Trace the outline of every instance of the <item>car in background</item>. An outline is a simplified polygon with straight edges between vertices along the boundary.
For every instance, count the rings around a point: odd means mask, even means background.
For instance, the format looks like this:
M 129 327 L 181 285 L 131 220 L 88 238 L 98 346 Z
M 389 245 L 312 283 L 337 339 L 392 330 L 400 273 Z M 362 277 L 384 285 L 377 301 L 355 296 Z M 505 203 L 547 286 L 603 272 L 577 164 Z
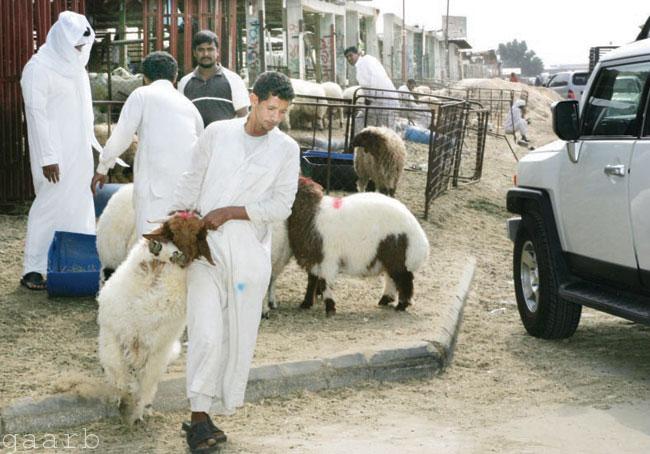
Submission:
M 549 81 L 547 86 L 560 94 L 563 98 L 570 99 L 574 99 L 580 101 L 589 77 L 589 73 L 585 71 L 566 71 L 564 72 L 560 72 L 552 76 Z

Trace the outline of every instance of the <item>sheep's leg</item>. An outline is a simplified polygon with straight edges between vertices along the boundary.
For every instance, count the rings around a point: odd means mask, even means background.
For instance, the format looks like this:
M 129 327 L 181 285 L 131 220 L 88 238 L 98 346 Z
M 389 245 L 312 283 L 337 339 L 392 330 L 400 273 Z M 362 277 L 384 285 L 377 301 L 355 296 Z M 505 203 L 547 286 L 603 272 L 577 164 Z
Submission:
M 401 272 L 391 273 L 391 277 L 394 281 L 398 290 L 399 300 L 395 309 L 399 311 L 404 311 L 411 304 L 410 301 L 413 295 L 413 273 L 406 271 Z
M 394 198 L 395 196 L 395 188 L 388 188 L 387 191 L 387 195 Z
M 384 291 L 382 296 L 378 304 L 381 306 L 386 306 L 391 302 L 395 301 L 395 297 L 397 290 L 395 283 L 389 275 L 385 274 L 384 277 L 385 282 L 384 285 Z
M 333 292 L 331 287 L 329 281 L 322 279 L 325 287 L 323 294 L 326 312 L 326 316 L 331 316 L 335 315 L 336 311 L 335 302 L 333 298 Z
M 316 298 L 316 294 L 319 286 L 319 281 L 318 277 L 308 272 L 308 280 L 307 287 L 304 299 L 300 306 L 300 308 L 304 309 L 308 309 L 312 307 Z
M 358 192 L 365 192 L 369 181 L 367 177 L 359 175 L 356 183 Z
M 272 275 L 269 285 L 268 290 L 268 308 L 271 309 L 277 309 L 277 303 L 275 291 L 275 279 Z
M 147 362 L 143 368 L 139 372 L 138 382 L 139 381 L 138 391 L 134 397 L 134 406 L 132 410 L 131 417 L 132 422 L 143 419 L 145 407 L 151 405 L 156 394 L 159 382 L 165 371 L 168 364 L 168 360 L 172 357 L 173 342 L 160 351 L 152 354 L 148 357 Z
M 110 334 L 112 333 L 107 333 L 105 329 L 100 328 L 98 353 L 101 364 L 108 382 L 120 392 L 120 400 L 128 393 L 130 377 L 129 371 L 124 359 L 121 344 L 115 335 Z

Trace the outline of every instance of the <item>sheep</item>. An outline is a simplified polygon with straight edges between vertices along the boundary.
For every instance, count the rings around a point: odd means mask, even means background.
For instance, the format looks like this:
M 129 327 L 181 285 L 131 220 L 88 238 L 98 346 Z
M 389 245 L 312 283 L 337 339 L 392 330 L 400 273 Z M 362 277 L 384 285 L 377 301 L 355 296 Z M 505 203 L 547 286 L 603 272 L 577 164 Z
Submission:
M 277 299 L 275 293 L 275 282 L 286 266 L 289 262 L 293 254 L 289 245 L 287 225 L 287 220 L 280 222 L 276 222 L 272 224 L 272 237 L 271 263 L 272 267 L 271 276 L 267 293 L 267 304 L 263 310 L 263 317 L 268 318 L 269 310 L 277 308 Z
M 123 167 L 119 164 L 114 167 L 111 171 L 112 182 L 129 183 L 133 181 L 133 169 L 138 143 L 138 136 L 134 134 L 132 143 L 129 147 L 120 157 L 130 167 Z M 99 123 L 94 125 L 94 133 L 100 145 L 104 146 L 109 138 L 108 125 L 107 123 Z M 115 129 L 116 124 L 111 124 L 111 132 Z
M 330 102 L 343 103 L 343 92 L 341 88 L 338 84 L 334 82 L 329 81 L 321 83 L 321 84 L 325 91 L 326 97 L 331 98 L 336 98 L 341 101 L 328 101 Z M 343 126 L 344 117 L 344 113 L 342 108 L 338 108 L 328 107 L 327 111 L 328 113 L 327 119 L 329 116 L 329 111 L 333 109 L 336 111 L 332 113 L 332 118 L 338 117 L 340 126 Z
M 293 89 L 296 96 L 293 101 L 315 103 L 321 104 L 324 106 L 308 106 L 297 104 L 291 105 L 282 125 L 282 129 L 287 130 L 293 128 L 301 128 L 310 129 L 315 125 L 320 130 L 324 130 L 324 119 L 327 101 L 325 100 L 318 101 L 311 98 L 301 98 L 300 95 L 315 96 L 325 98 L 325 90 L 321 85 L 314 82 L 306 81 L 299 79 L 291 79 Z
M 398 292 L 398 302 L 394 309 L 403 311 L 410 305 L 413 292 L 413 275 L 428 258 L 429 244 L 425 233 L 411 212 L 398 200 L 377 193 L 358 193 L 341 198 L 325 196 L 321 186 L 307 178 L 301 177 L 295 201 L 287 223 L 290 247 L 298 264 L 308 272 L 308 282 L 306 294 L 300 307 L 306 309 L 312 307 L 319 288 L 323 290 L 326 314 L 331 317 L 336 311 L 332 288 L 335 278 L 339 272 L 352 276 L 368 276 L 385 275 L 385 287 L 378 305 L 385 306 L 396 299 L 394 293 Z
M 135 214 L 133 204 L 133 184 L 124 184 L 109 200 L 97 223 L 96 232 L 96 242 L 99 259 L 101 264 L 100 279 L 100 288 L 124 260 L 137 240 L 135 224 Z
M 142 419 L 145 408 L 151 404 L 157 390 L 158 383 L 167 366 L 179 352 L 174 349 L 186 325 L 186 267 L 194 260 L 202 256 L 214 265 L 207 241 L 207 230 L 202 220 L 193 213 L 183 211 L 166 220 L 163 225 L 140 240 L 101 290 L 97 298 L 99 306 L 97 321 L 99 326 L 98 354 L 107 381 L 110 387 L 117 390 L 120 410 L 125 422 L 131 424 Z
M 359 192 L 365 191 L 369 181 L 372 180 L 379 191 L 390 196 L 394 196 L 397 185 L 402 173 L 406 158 L 406 147 L 401 137 L 390 128 L 369 126 L 365 128 L 354 137 L 351 144 L 354 148 L 354 169 L 358 176 L 357 187 Z

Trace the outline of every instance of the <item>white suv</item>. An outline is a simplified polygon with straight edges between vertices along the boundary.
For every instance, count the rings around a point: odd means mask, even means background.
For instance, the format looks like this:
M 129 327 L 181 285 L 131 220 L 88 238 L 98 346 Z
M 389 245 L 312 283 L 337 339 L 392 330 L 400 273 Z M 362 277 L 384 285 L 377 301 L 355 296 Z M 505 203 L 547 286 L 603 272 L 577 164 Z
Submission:
M 569 337 L 576 331 L 584 305 L 641 323 L 650 324 L 650 106 L 648 93 L 650 84 L 650 38 L 614 50 L 603 57 L 590 76 L 581 104 L 574 100 L 560 101 L 553 106 L 553 129 L 560 139 L 531 152 L 518 163 L 517 186 L 507 193 L 507 209 L 521 216 L 508 221 L 509 236 L 514 242 L 513 270 L 517 303 L 522 322 L 531 335 L 548 339 Z
M 589 72 L 580 72 L 569 71 L 565 72 L 561 72 L 551 76 L 548 83 L 548 87 L 560 94 L 563 98 L 580 100 L 584 91 L 589 76 Z

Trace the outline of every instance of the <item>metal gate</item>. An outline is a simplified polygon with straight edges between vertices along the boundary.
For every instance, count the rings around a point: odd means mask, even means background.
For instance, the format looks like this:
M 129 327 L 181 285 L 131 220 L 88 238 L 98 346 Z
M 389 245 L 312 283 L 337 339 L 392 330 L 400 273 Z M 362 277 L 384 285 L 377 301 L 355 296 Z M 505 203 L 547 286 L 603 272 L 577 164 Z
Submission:
M 61 11 L 70 10 L 85 13 L 85 0 L 1 0 L 0 5 L 0 77 L 0 204 L 28 200 L 33 197 L 33 192 L 20 85 L 20 78 L 23 67 L 39 46 L 44 43 L 47 33 Z

